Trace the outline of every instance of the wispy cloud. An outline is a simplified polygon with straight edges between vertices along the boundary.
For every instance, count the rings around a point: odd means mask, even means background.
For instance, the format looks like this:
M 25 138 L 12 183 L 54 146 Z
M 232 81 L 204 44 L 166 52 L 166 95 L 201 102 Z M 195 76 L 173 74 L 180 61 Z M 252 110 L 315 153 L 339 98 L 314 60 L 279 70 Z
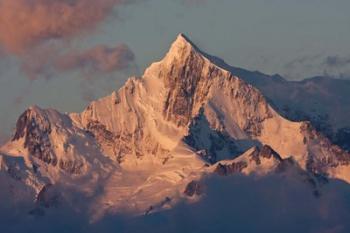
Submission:
M 175 205 L 171 202 L 172 208 L 144 216 L 115 215 L 109 214 L 105 216 L 99 222 L 91 223 L 87 211 L 75 212 L 79 203 L 87 203 L 82 201 L 75 203 L 76 207 L 72 207 L 72 202 L 65 202 L 59 213 L 45 216 L 45 222 L 40 218 L 33 218 L 29 229 L 33 232 L 61 232 L 62 222 L 77 232 L 93 233 L 98 232 L 125 232 L 142 233 L 146 232 L 159 233 L 198 232 L 205 233 L 220 232 L 224 233 L 233 232 L 276 232 L 293 233 L 298 232 L 321 233 L 342 233 L 349 232 L 350 226 L 349 220 L 350 212 L 348 194 L 350 190 L 348 184 L 334 180 L 323 187 L 320 198 L 315 198 L 307 181 L 288 174 L 274 175 L 263 177 L 254 176 L 248 177 L 236 175 L 229 177 L 218 177 L 210 178 L 205 181 L 206 191 L 202 199 L 197 202 L 191 199 L 191 204 L 185 202 Z M 10 211 L 9 203 L 5 201 L 1 207 L 0 218 L 4 222 L 8 219 L 23 223 L 21 211 Z M 3 224 L 2 231 L 7 232 L 28 232 L 28 224 Z M 0 192 L 2 200 L 7 200 L 11 195 L 5 196 L 6 192 Z M 85 200 L 81 194 L 74 194 L 81 200 Z
M 30 54 L 23 55 L 21 69 L 30 80 L 36 80 L 42 78 L 49 80 L 58 73 L 73 71 L 87 71 L 90 73 L 109 73 L 126 70 L 134 64 L 135 56 L 132 50 L 125 44 L 119 44 L 115 46 L 99 45 L 83 50 L 74 49 L 74 51 L 64 52 L 60 51 L 60 47 L 56 47 L 52 44 L 49 46 L 41 46 L 40 49 L 32 50 Z
M 145 0 L 40 0 L 0 0 L 0 51 L 13 54 L 19 59 L 20 64 L 20 68 L 29 80 L 35 80 L 41 78 L 48 80 L 55 76 L 57 71 L 61 72 L 86 69 L 98 72 L 111 72 L 126 69 L 134 60 L 134 54 L 126 44 L 120 44 L 115 46 L 109 47 L 105 45 L 99 45 L 85 50 L 72 48 L 69 43 L 70 39 L 85 37 L 89 35 L 90 30 L 94 29 L 120 6 L 131 3 L 140 2 Z
M 55 44 L 50 43 L 45 45 L 40 46 L 40 48 L 31 50 L 31 52 L 23 54 L 20 58 L 21 62 L 20 68 L 27 78 L 32 81 L 41 78 L 48 80 L 54 75 L 54 62 L 58 59 L 59 53 L 59 47 L 56 47 Z
M 350 79 L 350 56 L 340 56 L 338 55 L 326 56 L 322 54 L 316 54 L 314 55 L 309 55 L 301 56 L 291 61 L 284 65 L 284 74 L 287 78 L 292 79 L 301 79 L 306 78 L 311 75 L 315 76 L 319 75 L 335 77 L 339 78 L 343 78 Z
M 136 1 L 134 0 L 46 0 L 0 0 L 0 42 L 7 51 L 17 53 L 21 53 L 31 48 L 36 46 L 42 42 L 52 39 L 57 39 L 68 38 L 90 29 L 94 28 L 110 14 L 115 6 Z
M 323 64 L 329 67 L 341 68 L 344 67 L 350 66 L 350 56 L 343 57 L 339 56 L 335 55 L 337 56 L 327 56 L 324 60 Z
M 129 67 L 130 63 L 134 62 L 135 56 L 131 49 L 125 44 L 120 44 L 114 47 L 109 47 L 105 45 L 98 45 L 92 48 L 85 51 L 78 51 L 74 53 L 69 53 L 59 57 L 56 63 L 56 68 L 63 70 L 70 70 L 80 68 L 85 68 L 103 72 L 111 72 L 125 69 Z

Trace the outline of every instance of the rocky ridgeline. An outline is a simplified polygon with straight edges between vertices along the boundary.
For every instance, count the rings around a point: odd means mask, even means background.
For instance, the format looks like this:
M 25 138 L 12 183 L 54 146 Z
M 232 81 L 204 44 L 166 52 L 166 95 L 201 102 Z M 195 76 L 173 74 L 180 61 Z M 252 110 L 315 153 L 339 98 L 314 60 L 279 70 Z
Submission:
M 350 183 L 350 176 L 342 171 L 350 167 L 350 155 L 335 145 L 306 122 L 292 122 L 279 115 L 268 103 L 258 90 L 231 72 L 220 67 L 213 58 L 201 51 L 183 35 L 179 35 L 164 59 L 151 65 L 141 78 L 131 77 L 122 88 L 111 95 L 92 102 L 82 113 L 62 114 L 50 109 L 44 110 L 37 107 L 30 108 L 20 116 L 13 139 L 1 148 L 5 153 L 25 158 L 38 180 L 49 177 L 45 187 L 39 190 L 37 198 L 38 208 L 33 212 L 39 214 L 41 209 L 55 204 L 59 198 L 52 192 L 58 183 L 66 178 L 73 187 L 77 179 L 81 182 L 76 186 L 93 194 L 92 182 L 102 194 L 109 192 L 105 197 L 108 203 L 112 199 L 123 207 L 125 200 L 117 199 L 114 194 L 128 190 L 135 195 L 132 200 L 134 205 L 151 206 L 146 213 L 176 202 L 176 195 L 181 192 L 190 197 L 195 197 L 204 192 L 201 181 L 204 174 L 213 173 L 223 176 L 238 174 L 248 175 L 253 174 L 263 176 L 270 173 L 286 173 L 290 170 L 295 170 L 298 178 L 311 184 L 317 194 L 321 183 L 325 183 L 328 177 L 342 179 Z M 18 171 L 12 172 L 14 168 L 6 166 L 6 172 L 16 179 Z M 125 176 L 127 180 L 136 181 L 140 187 L 134 187 L 120 178 Z M 106 180 L 100 183 L 101 173 Z M 148 202 L 153 195 L 159 198 Z M 152 186 L 164 189 L 154 191 Z M 113 187 L 101 187 L 102 183 Z
M 223 164 L 219 162 L 216 166 L 215 170 L 214 172 L 220 175 L 225 176 L 237 173 L 240 173 L 250 165 L 250 163 L 255 163 L 256 166 L 264 165 L 262 163 L 262 159 L 274 160 L 272 161 L 279 165 L 284 162 L 284 161 L 278 153 L 273 150 L 270 146 L 266 145 L 265 145 L 260 149 L 257 147 L 254 148 L 252 152 L 251 152 L 247 155 L 248 159 L 243 161 L 234 161 L 230 163 L 227 163 Z M 285 160 L 288 161 L 288 159 Z
M 306 166 L 307 170 L 325 175 L 328 175 L 327 169 L 332 168 L 336 168 L 339 166 L 350 166 L 350 153 L 341 149 L 339 146 L 332 144 L 330 140 L 322 134 L 317 131 L 309 122 L 306 122 L 302 125 L 301 130 L 305 137 L 304 141 L 308 146 L 311 152 L 314 146 L 315 147 L 321 146 L 322 150 L 318 150 L 318 154 L 312 154 L 308 157 Z

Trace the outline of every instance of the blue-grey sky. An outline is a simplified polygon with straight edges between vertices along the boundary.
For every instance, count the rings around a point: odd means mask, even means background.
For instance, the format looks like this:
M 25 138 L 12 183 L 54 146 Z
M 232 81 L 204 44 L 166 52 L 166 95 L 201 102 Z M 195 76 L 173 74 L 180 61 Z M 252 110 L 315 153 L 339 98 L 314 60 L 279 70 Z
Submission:
M 9 136 L 19 114 L 27 107 L 34 104 L 44 107 L 53 107 L 63 112 L 81 111 L 91 99 L 103 96 L 120 87 L 130 75 L 140 75 L 151 62 L 161 59 L 178 33 L 183 32 L 204 51 L 222 58 L 232 65 L 271 74 L 278 73 L 288 79 L 297 80 L 323 74 L 345 78 L 350 74 L 350 0 L 344 0 L 208 0 L 136 0 L 131 4 L 121 5 L 114 0 L 103 0 L 106 4 L 115 5 L 114 10 L 104 17 L 90 19 L 98 22 L 93 28 L 78 34 L 73 34 L 68 31 L 61 32 L 54 45 L 40 46 L 53 40 L 49 35 L 32 46 L 37 46 L 34 52 L 30 50 L 20 51 L 7 51 L 6 46 L 18 47 L 12 37 L 3 38 L 0 53 L 0 141 Z M 125 45 L 134 56 L 127 58 L 127 69 L 118 62 L 106 67 L 102 65 L 111 59 L 100 58 L 108 53 L 107 46 L 118 55 L 126 51 L 119 52 L 120 45 Z M 57 60 L 69 61 L 69 65 L 59 69 L 52 65 Z M 0 18 L 0 32 L 4 33 L 12 24 L 2 23 Z M 21 0 L 13 0 L 18 3 L 16 10 L 21 12 Z M 89 23 L 84 21 L 79 26 L 88 27 Z M 3 16 L 3 10 L 0 2 L 0 10 Z M 37 17 L 29 12 L 29 17 Z M 98 59 L 92 54 L 99 54 Z M 90 0 L 73 0 L 79 2 Z M 2 0 L 7 3 L 12 0 Z M 64 57 L 56 60 L 57 56 Z M 94 4 L 99 5 L 98 0 Z M 61 52 L 68 56 L 62 56 Z

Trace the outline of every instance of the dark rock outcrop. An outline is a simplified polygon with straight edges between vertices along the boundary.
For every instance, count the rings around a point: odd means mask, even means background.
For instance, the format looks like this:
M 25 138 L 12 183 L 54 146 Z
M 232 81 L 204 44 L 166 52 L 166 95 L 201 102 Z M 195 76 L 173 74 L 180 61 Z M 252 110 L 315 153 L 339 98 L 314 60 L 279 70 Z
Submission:
M 55 186 L 49 183 L 50 184 L 47 184 L 41 189 L 36 198 L 36 204 L 39 206 L 47 208 L 54 207 L 55 207 L 59 204 L 60 196 Z
M 350 153 L 341 149 L 339 146 L 335 145 L 325 136 L 317 131 L 310 123 L 307 122 L 303 124 L 301 130 L 305 136 L 305 140 L 310 148 L 311 149 L 313 145 L 317 145 L 321 144 L 321 145 L 324 150 L 320 151 L 317 155 L 309 153 L 306 165 L 307 170 L 311 172 L 320 174 L 327 175 L 327 170 L 331 167 L 346 166 L 350 165 Z
M 257 147 L 255 147 L 253 151 L 248 155 L 249 161 L 250 162 L 254 162 L 257 166 L 261 165 L 261 160 L 262 158 L 269 159 L 273 159 L 278 162 L 278 164 L 284 163 L 283 162 L 283 160 L 280 155 L 269 146 L 268 145 L 264 145 L 261 149 Z M 247 166 L 248 168 L 248 161 L 239 161 L 237 162 L 227 163 L 225 164 L 219 163 L 216 167 L 214 172 L 222 176 L 225 176 L 233 174 L 242 172 Z
M 39 114 L 32 110 L 28 109 L 22 114 L 17 122 L 16 127 L 16 131 L 12 141 L 15 141 L 24 138 L 24 148 L 27 148 L 29 153 L 33 156 L 49 164 L 56 166 L 57 162 L 57 158 L 54 152 L 51 147 L 51 143 L 49 137 L 51 130 L 51 125 L 49 121 L 45 115 Z
M 239 153 L 235 144 L 235 140 L 230 137 L 227 133 L 212 129 L 209 124 L 204 113 L 204 109 L 202 108 L 199 113 L 191 122 L 188 135 L 184 137 L 184 142 L 193 148 L 197 151 L 200 151 L 200 155 L 203 159 L 212 164 L 220 160 L 228 158 L 232 158 L 238 155 Z
M 194 180 L 187 184 L 187 185 L 184 191 L 184 194 L 190 197 L 194 196 L 195 195 L 199 196 L 200 195 L 203 193 L 203 188 L 202 184 L 198 181 L 194 181 Z
M 248 166 L 246 162 L 242 161 L 238 161 L 240 162 L 233 162 L 230 164 L 223 164 L 219 163 L 216 168 L 214 172 L 218 174 L 219 175 L 224 176 L 231 175 L 233 174 L 242 172 L 242 170 Z

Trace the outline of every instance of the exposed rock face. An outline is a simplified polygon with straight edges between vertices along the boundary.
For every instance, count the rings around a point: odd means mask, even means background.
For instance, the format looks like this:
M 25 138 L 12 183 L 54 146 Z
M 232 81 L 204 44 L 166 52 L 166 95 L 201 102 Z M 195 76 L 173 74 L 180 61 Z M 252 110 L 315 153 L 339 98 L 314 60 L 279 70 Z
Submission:
M 17 122 L 16 128 L 16 132 L 12 140 L 14 141 L 19 139 L 24 138 L 24 148 L 28 148 L 29 153 L 33 156 L 49 164 L 56 166 L 57 162 L 57 158 L 54 152 L 51 147 L 51 143 L 49 137 L 50 132 L 51 134 L 51 125 L 47 118 L 44 114 L 39 114 L 31 109 L 29 109 L 22 114 Z
M 267 104 L 262 95 L 252 87 L 230 73 L 218 67 L 202 52 L 184 36 L 180 35 L 162 62 L 153 64 L 146 72 L 144 76 L 155 76 L 164 83 L 166 90 L 166 99 L 163 110 L 166 119 L 172 121 L 181 126 L 187 126 L 191 118 L 197 115 L 200 109 L 205 105 L 213 111 L 220 110 L 220 103 L 216 103 L 216 97 L 223 95 L 230 99 L 231 103 L 235 109 L 235 119 L 241 129 L 252 135 L 258 135 L 261 128 L 260 122 L 272 116 Z M 219 127 L 226 127 L 222 125 Z
M 186 46 L 180 47 L 178 47 L 179 58 L 184 58 L 184 60 L 174 60 L 170 67 L 167 67 L 166 71 L 161 73 L 162 76 L 160 78 L 164 80 L 165 87 L 169 89 L 164 107 L 164 113 L 167 120 L 171 120 L 182 126 L 186 126 L 192 116 L 193 108 L 196 104 L 203 102 L 207 97 L 209 89 L 209 82 L 203 79 L 203 77 L 209 79 L 218 75 L 218 70 L 213 69 L 208 72 L 209 77 L 201 74 L 205 65 L 204 57 L 201 57 L 190 48 Z
M 36 201 L 36 203 L 40 206 L 47 208 L 57 206 L 59 202 L 60 197 L 58 192 L 52 184 L 46 184 L 40 191 L 37 196 Z
M 218 163 L 214 165 L 214 173 L 215 173 L 221 176 L 227 176 L 237 174 L 250 174 L 252 173 L 258 175 L 264 174 L 273 173 L 277 175 L 282 175 L 289 178 L 293 177 L 302 181 L 312 189 L 312 192 L 315 197 L 321 197 L 321 187 L 329 182 L 327 177 L 321 174 L 311 171 L 302 169 L 296 161 L 292 157 L 284 159 L 268 145 L 265 145 L 260 149 L 257 147 L 250 150 L 234 159 L 230 161 L 223 161 Z
M 104 153 L 109 154 L 116 156 L 116 136 L 110 131 L 106 129 L 106 127 L 97 121 L 93 121 L 88 123 L 86 127 L 87 131 L 93 135 L 100 146 Z
M 338 145 L 343 149 L 349 152 L 350 152 L 350 127 L 345 127 L 340 129 L 339 129 L 336 134 L 334 139 L 334 143 L 337 145 Z
M 68 160 L 60 159 L 59 162 L 59 168 L 71 174 L 81 174 L 84 166 L 84 162 L 77 160 Z
M 302 128 L 302 130 L 305 134 L 305 142 L 308 146 L 311 153 L 308 158 L 306 166 L 307 170 L 316 173 L 327 175 L 329 168 L 335 168 L 339 166 L 350 166 L 350 153 L 347 152 L 341 149 L 339 146 L 332 144 L 330 140 L 318 132 L 312 127 L 310 123 L 305 123 Z M 315 147 L 319 149 L 315 150 Z
M 246 168 L 250 172 L 255 172 L 260 167 L 265 168 L 269 171 L 272 171 L 283 162 L 283 160 L 278 153 L 273 150 L 270 146 L 265 145 L 260 149 L 257 147 L 254 148 L 233 160 L 229 161 L 219 162 L 216 166 L 214 172 L 222 176 L 231 175 L 237 173 L 242 173 Z M 251 168 L 254 167 L 254 169 Z
M 1 155 L 0 153 L 0 171 L 4 171 L 7 172 L 8 175 L 14 179 L 20 181 L 25 178 L 26 175 L 24 170 L 25 164 L 25 163 L 22 157 L 14 158 L 9 156 Z
M 147 98 L 148 93 L 144 93 L 145 89 L 143 82 L 138 78 L 133 78 L 128 80 L 124 87 L 120 89 L 118 93 L 113 93 L 112 95 L 93 102 L 87 107 L 85 111 L 80 114 L 72 114 L 71 117 L 83 128 L 92 134 L 100 146 L 104 154 L 120 163 L 126 161 L 126 155 L 130 159 L 136 162 L 140 159 L 149 159 L 144 156 L 149 155 L 164 159 L 169 153 L 169 149 L 161 144 L 151 130 L 146 124 L 158 124 L 160 114 L 152 117 L 151 109 L 147 109 Z M 156 129 L 159 126 L 155 125 Z M 144 100 L 141 102 L 137 101 Z
M 9 155 L 5 155 L 0 153 L 0 186 L 3 204 L 2 202 L 2 208 L 4 205 L 8 205 L 11 203 L 15 204 L 20 203 L 33 201 L 37 192 L 40 190 L 43 184 L 42 180 L 35 173 L 32 169 L 27 167 L 23 158 L 24 157 L 14 157 Z M 4 197 L 8 195 L 9 199 Z
M 243 171 L 242 170 L 248 166 L 246 162 L 242 161 L 238 161 L 240 162 L 232 162 L 231 164 L 225 165 L 224 165 L 220 163 L 217 166 L 215 170 L 215 173 L 220 174 L 218 175 L 225 176 L 230 175 L 235 173 L 239 173 Z
M 289 168 L 294 167 L 298 167 L 298 165 L 296 161 L 291 157 L 284 159 L 281 160 L 281 161 L 278 165 L 275 170 L 278 173 L 282 173 L 288 170 Z
M 32 168 L 36 172 L 40 171 L 41 162 L 70 174 L 79 175 L 84 173 L 94 165 L 90 163 L 97 163 L 105 158 L 102 157 L 93 134 L 85 130 L 75 126 L 69 116 L 58 112 L 52 109 L 45 110 L 35 106 L 25 111 L 20 117 L 17 123 L 15 135 L 10 143 L 6 144 L 4 148 L 11 154 L 19 152 L 18 156 L 24 156 Z M 91 130 L 101 133 L 101 131 L 96 125 L 90 125 Z M 98 159 L 94 162 L 94 158 Z
M 321 76 L 310 78 L 300 81 L 289 81 L 284 79 L 278 75 L 267 75 L 257 71 L 251 71 L 229 65 L 219 58 L 211 56 L 211 59 L 222 68 L 229 71 L 260 90 L 269 103 L 281 114 L 288 119 L 294 121 L 310 121 L 317 131 L 328 137 L 334 144 L 338 145 L 349 152 L 349 140 L 345 140 L 348 136 L 350 125 L 350 118 L 348 113 L 350 112 L 350 81 L 343 79 L 337 79 L 333 77 L 327 77 Z
M 259 158 L 273 159 L 277 161 L 281 162 L 282 160 L 281 156 L 269 146 L 268 145 L 264 145 L 261 149 L 261 150 L 257 148 L 258 149 L 254 150 L 250 156 L 251 159 L 254 160 L 257 165 L 260 165 L 261 163 L 261 159 Z
M 240 154 L 235 144 L 235 140 L 230 137 L 227 132 L 216 130 L 211 128 L 209 123 L 204 114 L 204 109 L 201 109 L 198 115 L 192 119 L 191 123 L 189 127 L 189 134 L 184 137 L 184 142 L 196 150 L 201 152 L 202 157 L 207 161 L 212 164 L 220 160 L 230 157 L 232 158 Z
M 203 188 L 201 183 L 197 181 L 192 181 L 189 183 L 188 184 L 185 189 L 184 194 L 190 197 L 194 196 L 195 195 L 199 196 L 200 195 L 203 193 Z
M 49 183 L 43 186 L 40 190 L 36 196 L 35 201 L 35 208 L 34 208 L 28 212 L 28 214 L 36 216 L 44 216 L 46 211 L 45 209 L 57 207 L 59 206 L 61 201 L 61 197 L 58 189 L 53 185 Z

